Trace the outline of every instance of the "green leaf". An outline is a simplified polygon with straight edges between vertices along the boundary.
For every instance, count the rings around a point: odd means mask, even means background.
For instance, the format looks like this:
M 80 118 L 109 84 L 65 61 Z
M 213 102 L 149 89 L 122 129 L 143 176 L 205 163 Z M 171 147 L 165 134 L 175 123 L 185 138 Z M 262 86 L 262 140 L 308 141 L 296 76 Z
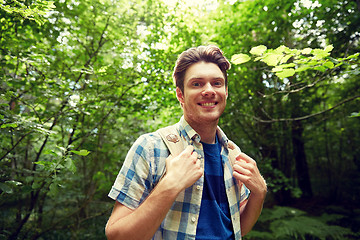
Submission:
M 279 54 L 283 54 L 284 52 L 289 53 L 290 53 L 290 49 L 287 47 L 283 45 L 280 46 L 273 51 Z
M 288 68 L 297 66 L 293 63 L 288 63 L 290 64 L 283 64 L 276 67 L 278 67 L 283 68 Z
M 41 183 L 35 181 L 34 183 L 33 181 L 32 188 L 32 189 L 36 190 L 40 188 L 41 187 Z
M 56 147 L 59 148 L 62 152 L 66 152 L 66 148 L 59 146 Z
M 54 197 L 55 196 L 57 195 L 59 191 L 58 184 L 53 182 L 49 187 L 49 194 Z
M 276 73 L 277 76 L 281 79 L 292 76 L 295 74 L 295 70 L 291 68 L 289 69 L 284 69 L 283 71 L 279 72 Z
M 4 192 L 9 194 L 13 193 L 13 191 L 11 187 L 4 183 L 0 183 L 0 189 Z
M 288 54 L 288 55 L 283 56 L 280 61 L 280 63 L 286 63 L 293 55 L 292 54 Z
M 313 52 L 315 61 L 316 60 L 322 59 L 330 55 L 330 53 L 322 49 L 314 49 Z
M 36 161 L 38 162 L 34 162 L 34 164 L 45 166 L 47 166 L 51 163 L 50 162 L 44 161 Z
M 334 66 L 336 68 L 344 64 L 345 63 L 341 62 L 337 64 Z
M 332 69 L 334 68 L 334 63 L 329 61 L 326 62 L 322 65 L 327 68 Z
M 81 150 L 79 151 L 73 150 L 70 151 L 78 155 L 83 156 L 87 156 L 90 152 L 87 150 Z
M 271 53 L 267 53 L 265 57 L 261 60 L 264 62 L 268 65 L 271 66 L 276 66 L 279 62 L 283 56 L 282 54 Z
M 300 72 L 305 71 L 311 68 L 309 67 L 311 66 L 303 65 L 301 66 L 296 69 L 295 68 L 295 72 Z
M 263 45 L 258 45 L 260 46 L 253 47 L 250 51 L 251 54 L 259 56 L 263 54 L 267 49 L 267 47 Z
M 331 52 L 333 49 L 334 48 L 333 45 L 330 45 L 326 46 L 327 47 L 323 50 L 326 52 Z
M 17 123 L 9 123 L 1 125 L 2 130 L 4 128 L 16 128 L 18 126 Z
M 319 71 L 324 72 L 327 70 L 325 67 L 321 66 L 318 66 L 314 67 L 314 69 Z
M 76 167 L 72 159 L 70 158 L 66 158 L 65 161 L 65 167 L 73 173 L 77 172 L 76 171 Z
M 55 153 L 54 150 L 46 149 L 43 151 L 43 154 L 57 156 L 59 155 Z
M 13 186 L 18 186 L 22 185 L 22 183 L 18 181 L 12 180 L 10 180 L 5 182 Z
M 231 61 L 234 64 L 240 64 L 248 62 L 248 61 L 252 59 L 246 54 L 236 54 L 232 56 Z
M 302 50 L 301 53 L 306 55 L 311 53 L 312 51 L 312 49 L 310 48 L 306 48 Z
M 277 66 L 278 67 L 274 67 L 272 70 L 272 72 L 280 72 L 284 70 L 282 67 Z
M 360 53 L 356 53 L 356 54 L 351 55 L 347 57 L 344 59 L 342 60 L 349 60 L 353 58 L 357 58 L 358 57 Z
M 354 112 L 350 114 L 352 115 L 348 116 L 352 118 L 359 117 L 360 117 L 360 112 Z

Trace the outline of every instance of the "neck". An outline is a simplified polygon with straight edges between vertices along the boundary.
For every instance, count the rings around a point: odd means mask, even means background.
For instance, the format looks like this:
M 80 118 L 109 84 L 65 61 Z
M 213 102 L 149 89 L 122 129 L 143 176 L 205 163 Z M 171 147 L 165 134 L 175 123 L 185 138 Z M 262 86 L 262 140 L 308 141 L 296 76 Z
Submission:
M 210 144 L 214 144 L 215 143 L 218 120 L 214 122 L 201 122 L 203 123 L 196 122 L 186 119 L 186 116 L 185 119 L 192 128 L 200 135 L 201 139 L 202 142 Z

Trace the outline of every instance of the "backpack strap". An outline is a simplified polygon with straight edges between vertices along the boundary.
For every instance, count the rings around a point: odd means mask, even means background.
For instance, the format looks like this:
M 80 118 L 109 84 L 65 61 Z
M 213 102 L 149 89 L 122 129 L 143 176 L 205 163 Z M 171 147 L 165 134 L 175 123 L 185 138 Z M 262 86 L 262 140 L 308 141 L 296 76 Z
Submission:
M 175 157 L 179 155 L 184 149 L 184 142 L 181 138 L 179 134 L 177 128 L 177 124 L 169 126 L 157 130 L 156 132 L 160 135 L 163 141 L 166 145 L 172 156 Z M 241 153 L 241 151 L 235 144 L 235 143 L 230 140 L 228 140 L 228 144 L 229 158 L 231 165 L 232 167 L 236 161 L 236 157 Z M 242 188 L 243 183 L 239 181 L 238 182 L 239 186 L 241 190 L 241 192 L 245 191 L 243 187 Z M 160 179 L 162 179 L 166 173 L 166 167 L 164 163 L 164 169 Z
M 239 148 L 230 140 L 228 141 L 229 157 L 230 161 L 232 166 L 233 166 L 236 160 L 236 158 L 241 152 L 240 148 Z M 242 194 L 244 190 L 245 191 L 243 187 L 242 189 L 243 183 L 239 180 L 238 179 L 238 183 L 240 187 Z
M 156 132 L 158 132 L 164 142 L 169 150 L 171 155 L 175 157 L 176 156 L 180 154 L 184 149 L 184 145 L 182 140 L 179 134 L 177 128 L 177 124 L 169 126 L 157 130 Z M 241 152 L 239 148 L 230 140 L 229 140 L 228 144 L 229 154 L 229 158 L 232 166 L 236 162 L 236 158 Z
M 174 157 L 178 156 L 184 149 L 184 146 L 183 141 L 179 135 L 176 124 L 174 125 L 173 125 L 158 129 L 156 132 L 160 135 L 163 141 L 167 147 L 170 152 L 170 154 Z M 166 172 L 166 165 L 164 162 L 164 165 L 160 179 L 162 179 L 164 176 Z
M 161 137 L 163 141 L 166 145 L 169 150 L 171 155 L 175 157 L 176 156 L 180 154 L 184 149 L 184 145 L 182 140 L 180 136 L 179 135 L 176 125 L 172 125 L 157 130 L 156 132 L 158 132 Z
M 231 165 L 235 165 L 234 164 L 236 160 L 236 158 L 241 152 L 241 151 L 230 139 L 228 142 L 229 158 L 231 162 Z

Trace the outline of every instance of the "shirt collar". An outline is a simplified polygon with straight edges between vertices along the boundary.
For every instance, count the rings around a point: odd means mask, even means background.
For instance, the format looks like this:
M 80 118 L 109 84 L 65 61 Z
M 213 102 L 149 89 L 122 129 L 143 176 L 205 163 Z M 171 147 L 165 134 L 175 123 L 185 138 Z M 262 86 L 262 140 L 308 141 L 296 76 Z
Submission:
M 179 122 L 179 127 L 180 135 L 184 137 L 187 141 L 192 142 L 190 141 L 195 141 L 196 143 L 200 143 L 201 139 L 200 135 L 188 124 L 184 117 L 185 116 L 182 116 Z M 227 149 L 228 145 L 228 139 L 224 132 L 223 132 L 219 126 L 217 126 L 217 134 L 220 144 L 226 147 Z

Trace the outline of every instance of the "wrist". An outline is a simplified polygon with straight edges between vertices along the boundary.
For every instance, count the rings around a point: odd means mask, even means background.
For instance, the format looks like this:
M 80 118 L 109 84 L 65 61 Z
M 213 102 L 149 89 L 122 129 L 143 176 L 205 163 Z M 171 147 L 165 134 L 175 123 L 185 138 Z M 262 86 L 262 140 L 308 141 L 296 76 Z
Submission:
M 264 201 L 265 198 L 267 193 L 267 187 L 266 187 L 262 189 L 257 189 L 257 191 L 252 191 L 250 194 L 251 198 L 254 198 L 259 200 Z
M 168 174 L 165 174 L 165 175 L 161 181 L 159 183 L 159 187 L 161 187 L 161 189 L 171 196 L 175 196 L 175 197 L 184 189 L 180 186 L 179 181 L 178 181 L 173 178 Z

